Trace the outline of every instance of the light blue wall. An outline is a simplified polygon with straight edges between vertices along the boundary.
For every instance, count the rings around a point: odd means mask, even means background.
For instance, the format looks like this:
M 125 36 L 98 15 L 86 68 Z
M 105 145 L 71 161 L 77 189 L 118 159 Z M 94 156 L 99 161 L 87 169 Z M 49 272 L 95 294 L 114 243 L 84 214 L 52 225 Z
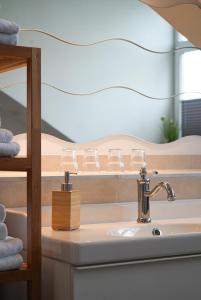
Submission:
M 112 85 L 127 85 L 152 96 L 160 97 L 167 96 L 173 93 L 173 55 L 161 55 L 151 54 L 139 49 L 132 45 L 120 42 L 112 42 L 86 48 L 66 46 L 40 34 L 22 32 L 20 36 L 20 45 L 42 47 L 42 80 L 48 82 L 66 90 L 80 92 L 86 92 Z M 39 28 L 56 34 L 65 39 L 76 42 L 85 43 L 113 37 L 123 37 L 134 41 L 146 47 L 157 50 L 166 50 L 173 47 L 173 30 L 171 26 L 153 11 L 136 0 L 61 0 L 57 1 L 49 0 L 21 0 L 15 1 L 1 0 L 1 17 L 16 21 L 23 28 Z M 172 113 L 172 101 L 151 101 L 143 97 L 125 90 L 112 90 L 88 97 L 67 96 L 43 86 L 42 91 L 42 112 L 43 118 L 56 128 L 77 142 L 89 141 L 108 134 L 119 133 L 127 133 L 151 141 L 160 142 L 162 138 L 161 121 L 161 116 Z M 20 102 L 25 104 L 25 94 L 23 85 L 5 90 Z M 6 75 L 1 75 L 1 83 L 15 82 L 22 79 L 24 71 L 16 71 Z

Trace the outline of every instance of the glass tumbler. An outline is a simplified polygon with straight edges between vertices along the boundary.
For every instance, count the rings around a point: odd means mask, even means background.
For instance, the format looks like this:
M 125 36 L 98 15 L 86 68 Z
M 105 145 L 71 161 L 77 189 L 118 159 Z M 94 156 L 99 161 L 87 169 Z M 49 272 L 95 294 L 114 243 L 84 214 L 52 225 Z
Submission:
M 142 169 L 140 168 L 146 167 L 145 155 L 145 151 L 141 149 L 131 149 L 130 164 L 130 170 L 133 171 L 139 171 Z
M 83 171 L 86 172 L 92 173 L 96 173 L 100 171 L 100 165 L 98 151 L 96 148 L 87 148 L 89 149 L 85 149 L 83 159 Z
M 124 164 L 122 155 L 121 150 L 122 149 L 116 148 L 110 148 L 108 151 L 108 171 L 114 173 L 122 173 L 124 170 Z
M 77 173 L 78 171 L 78 167 L 76 151 L 75 149 L 63 148 L 62 150 L 61 159 L 61 163 L 60 161 L 62 171 L 68 171 L 73 173 Z

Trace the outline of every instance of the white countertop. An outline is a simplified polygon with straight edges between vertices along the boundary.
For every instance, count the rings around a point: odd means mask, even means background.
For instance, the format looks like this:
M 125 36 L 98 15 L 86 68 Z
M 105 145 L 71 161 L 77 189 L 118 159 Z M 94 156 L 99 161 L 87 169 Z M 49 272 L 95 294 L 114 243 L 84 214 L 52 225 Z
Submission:
M 136 222 L 132 222 L 101 224 L 94 224 L 82 225 L 79 230 L 71 232 L 67 232 L 53 231 L 51 227 L 42 227 L 42 241 L 43 255 L 55 259 L 79 266 L 117 262 L 130 261 L 154 258 L 200 253 L 201 245 L 201 232 L 197 233 L 183 234 L 177 234 L 161 236 L 152 236 L 152 229 L 156 226 L 160 228 L 161 224 L 161 221 L 156 221 L 151 224 L 149 224 L 150 234 L 143 237 L 123 237 L 113 236 L 109 233 L 113 230 L 121 228 L 128 228 L 136 226 Z M 201 218 L 193 221 L 196 227 L 196 222 L 201 223 Z M 179 220 L 182 222 L 192 222 L 192 220 Z M 147 226 L 144 224 L 140 224 L 140 226 Z M 171 220 L 170 222 L 175 222 L 175 220 Z
M 201 176 L 201 169 L 180 169 L 176 170 L 157 170 L 159 174 L 153 174 L 153 170 L 149 172 L 148 170 L 148 176 L 151 177 L 174 177 L 197 176 Z M 136 178 L 136 180 L 139 176 L 140 175 L 136 172 L 125 172 L 121 174 L 113 174 L 105 172 L 102 172 L 97 174 L 91 173 L 93 174 L 81 172 L 83 173 L 81 173 L 77 175 L 72 175 L 72 177 L 75 176 L 79 178 L 80 179 L 93 178 L 113 178 L 111 177 Z M 11 181 L 24 180 L 22 179 L 26 178 L 26 172 L 12 172 L 0 171 L 0 180 Z M 59 179 L 63 177 L 63 172 L 55 172 L 51 171 L 53 172 L 42 172 L 41 177 L 42 175 L 42 180 L 55 179 Z
M 140 260 L 150 258 L 167 257 L 179 255 L 188 255 L 200 253 L 201 245 L 201 199 L 195 199 L 193 200 L 181 200 L 173 202 L 161 201 L 152 201 L 151 208 L 152 223 L 148 224 L 136 224 L 137 203 L 131 203 L 95 204 L 87 205 L 83 205 L 81 209 L 81 226 L 79 230 L 70 231 L 54 231 L 51 227 L 51 206 L 42 207 L 43 224 L 42 231 L 42 250 L 43 256 L 62 261 L 78 266 L 128 261 Z M 7 221 L 9 226 L 12 230 L 12 234 L 21 238 L 25 241 L 25 249 L 26 247 L 26 219 L 25 208 L 19 208 L 7 215 Z M 143 229 L 142 235 L 124 236 L 111 234 L 111 232 L 135 227 Z M 162 236 L 153 236 L 152 231 L 153 227 L 162 229 Z M 166 232 L 166 228 L 171 228 L 175 226 L 179 226 L 178 232 Z M 187 231 L 179 231 L 183 224 L 185 224 Z

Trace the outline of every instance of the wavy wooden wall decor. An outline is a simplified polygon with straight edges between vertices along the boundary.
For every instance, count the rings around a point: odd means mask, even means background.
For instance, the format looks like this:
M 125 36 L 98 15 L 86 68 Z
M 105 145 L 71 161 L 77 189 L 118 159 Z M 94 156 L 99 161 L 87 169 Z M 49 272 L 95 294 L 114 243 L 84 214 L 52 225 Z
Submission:
M 182 34 L 192 43 L 197 47 L 201 48 L 201 0 L 165 0 L 167 1 L 162 0 L 138 0 L 148 5 L 153 8 L 156 12 L 172 25 L 176 30 Z
M 161 144 L 157 144 L 146 141 L 133 136 L 125 135 L 122 134 L 118 135 L 112 135 L 108 136 L 86 143 L 72 143 L 62 140 L 50 135 L 42 134 L 42 155 L 60 155 L 63 148 L 77 149 L 80 154 L 84 149 L 91 148 L 97 148 L 100 154 L 104 155 L 108 153 L 108 148 L 121 148 L 124 154 L 128 154 L 131 149 L 144 149 L 147 155 L 201 155 L 201 136 L 189 136 L 183 137 L 173 142 L 169 143 Z M 26 134 L 15 135 L 14 140 L 21 145 L 21 150 L 20 155 L 26 155 Z
M 201 1 L 199 0 L 164 0 L 138 0 L 141 2 L 149 5 L 153 7 L 160 7 L 167 8 L 179 6 L 185 4 L 189 4 L 194 5 L 200 7 L 201 7 Z

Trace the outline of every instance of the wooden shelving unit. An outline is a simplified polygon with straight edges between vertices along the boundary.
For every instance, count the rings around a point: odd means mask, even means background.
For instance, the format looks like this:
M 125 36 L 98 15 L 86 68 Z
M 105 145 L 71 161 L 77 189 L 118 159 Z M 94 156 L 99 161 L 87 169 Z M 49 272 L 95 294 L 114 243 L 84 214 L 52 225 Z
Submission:
M 27 299 L 36 300 L 41 300 L 41 54 L 40 49 L 27 47 L 0 45 L 0 73 L 14 70 L 18 68 L 27 67 L 27 157 L 11 158 L 0 158 L 0 171 L 27 171 L 27 262 L 18 270 L 12 271 L 0 272 L 0 282 L 4 282 L 27 281 Z

